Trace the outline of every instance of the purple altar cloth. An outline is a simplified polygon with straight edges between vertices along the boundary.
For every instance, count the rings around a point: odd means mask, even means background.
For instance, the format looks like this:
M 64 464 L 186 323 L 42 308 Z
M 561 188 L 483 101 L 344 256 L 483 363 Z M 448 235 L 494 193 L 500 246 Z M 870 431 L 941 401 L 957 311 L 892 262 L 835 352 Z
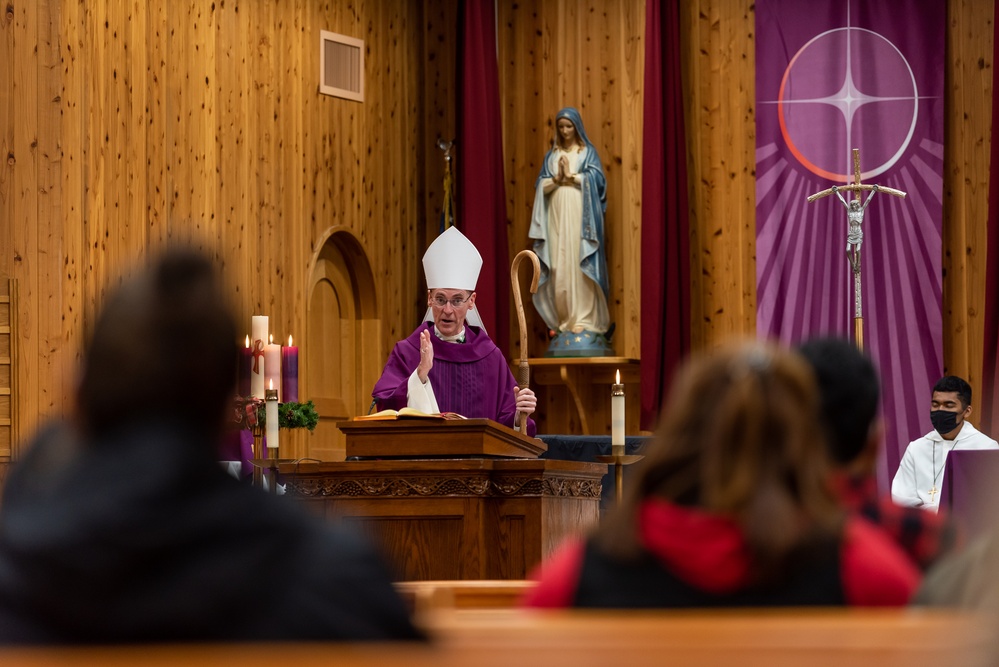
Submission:
M 218 457 L 220 461 L 241 461 L 240 474 L 243 479 L 252 477 L 253 467 L 250 462 L 253 457 L 253 437 L 251 431 L 247 429 L 241 430 L 226 430 L 221 443 Z
M 999 526 L 999 450 L 954 450 L 947 455 L 940 507 L 952 514 L 964 532 L 965 537 L 969 540 Z

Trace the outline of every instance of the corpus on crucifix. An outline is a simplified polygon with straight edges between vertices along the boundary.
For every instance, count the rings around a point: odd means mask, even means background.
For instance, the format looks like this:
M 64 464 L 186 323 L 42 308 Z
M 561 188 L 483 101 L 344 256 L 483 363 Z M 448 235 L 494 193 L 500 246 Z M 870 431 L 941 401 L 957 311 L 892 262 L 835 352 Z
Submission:
M 834 193 L 846 207 L 848 222 L 846 251 L 853 275 L 854 289 L 854 324 L 855 342 L 859 349 L 863 349 L 862 291 L 860 251 L 863 240 L 863 222 L 865 211 L 876 193 L 882 192 L 902 198 L 906 196 L 905 192 L 884 186 L 865 184 L 861 183 L 859 149 L 854 148 L 852 152 L 854 176 L 854 182 L 846 185 L 837 185 L 809 196 L 806 201 L 811 202 Z M 868 192 L 867 198 L 862 200 L 864 192 Z M 850 198 L 844 197 L 843 192 L 850 194 Z

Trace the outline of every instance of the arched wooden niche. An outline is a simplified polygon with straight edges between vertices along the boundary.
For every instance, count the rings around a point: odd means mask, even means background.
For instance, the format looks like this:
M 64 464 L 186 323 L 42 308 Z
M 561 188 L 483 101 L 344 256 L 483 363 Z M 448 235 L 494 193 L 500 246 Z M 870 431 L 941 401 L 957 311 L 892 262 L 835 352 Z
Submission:
M 367 412 L 372 388 L 379 375 L 383 361 L 379 346 L 381 321 L 377 318 L 377 299 L 373 276 L 366 253 L 356 238 L 347 230 L 330 230 L 316 255 L 308 285 L 307 338 L 304 345 L 309 354 L 303 358 L 302 381 L 305 395 L 314 401 L 320 416 L 319 425 L 309 440 L 307 456 L 323 460 L 342 460 L 344 456 L 344 436 L 336 427 L 336 422 Z

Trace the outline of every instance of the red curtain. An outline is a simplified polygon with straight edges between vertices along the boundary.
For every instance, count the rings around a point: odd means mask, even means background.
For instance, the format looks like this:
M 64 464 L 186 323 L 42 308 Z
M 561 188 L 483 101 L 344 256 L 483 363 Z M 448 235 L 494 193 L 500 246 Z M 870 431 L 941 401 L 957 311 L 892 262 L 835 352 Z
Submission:
M 982 397 L 975 401 L 980 407 L 979 429 L 993 435 L 999 425 L 999 391 L 995 388 L 999 374 L 999 142 L 994 130 L 999 126 L 999 80 L 993 67 L 993 97 L 992 120 L 993 136 L 991 145 L 989 191 L 989 209 L 987 227 L 987 253 L 983 371 Z M 999 26 L 994 20 L 994 50 L 993 63 L 999 62 Z M 995 19 L 999 19 L 999 3 L 997 3 Z
M 656 422 L 675 369 L 690 349 L 689 233 L 685 138 L 680 70 L 679 9 L 678 0 L 648 0 L 646 4 L 646 37 L 642 202 L 641 331 L 641 426 L 650 431 Z
M 478 249 L 484 261 L 477 285 L 476 307 L 491 338 L 505 354 L 509 352 L 509 303 L 510 287 L 507 230 L 497 56 L 496 23 L 494 0 L 465 0 L 462 6 L 459 85 L 460 104 L 458 121 L 457 164 L 457 226 Z

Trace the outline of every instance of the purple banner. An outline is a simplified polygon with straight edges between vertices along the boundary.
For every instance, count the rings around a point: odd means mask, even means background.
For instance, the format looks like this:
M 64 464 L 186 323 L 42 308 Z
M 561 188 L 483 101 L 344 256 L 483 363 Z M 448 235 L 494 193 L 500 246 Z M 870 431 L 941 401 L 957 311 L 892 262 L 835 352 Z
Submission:
M 793 344 L 815 335 L 840 335 L 854 339 L 854 279 L 846 249 L 860 240 L 862 286 L 863 343 L 881 373 L 886 445 L 877 475 L 884 489 L 894 474 L 908 441 L 928 432 L 929 390 L 942 373 L 942 266 L 941 245 L 944 141 L 943 131 L 946 4 L 943 0 L 896 0 L 877 4 L 860 0 L 757 0 L 756 9 L 757 335 Z M 807 203 L 807 196 L 854 181 L 852 149 L 859 149 L 862 183 L 898 189 L 908 195 L 903 199 L 883 192 L 875 195 L 863 212 L 860 237 L 848 235 L 847 204 L 835 194 Z

